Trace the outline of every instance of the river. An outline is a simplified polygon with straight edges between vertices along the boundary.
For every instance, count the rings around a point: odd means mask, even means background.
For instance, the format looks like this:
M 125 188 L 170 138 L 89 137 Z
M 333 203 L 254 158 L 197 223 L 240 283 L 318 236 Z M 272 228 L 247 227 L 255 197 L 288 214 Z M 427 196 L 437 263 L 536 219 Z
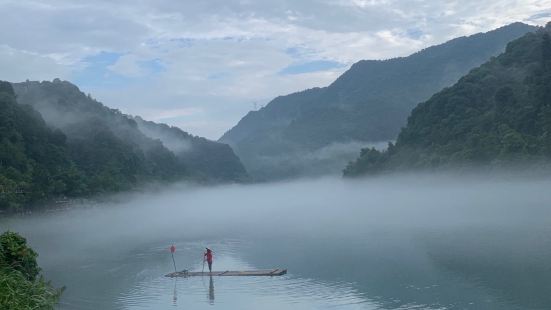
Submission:
M 56 286 L 66 286 L 59 309 L 436 309 L 551 309 L 551 179 L 518 179 L 496 177 L 408 175 L 349 181 L 330 178 L 256 185 L 232 185 L 204 188 L 181 184 L 162 189 L 112 197 L 107 203 L 78 206 L 65 210 L 6 217 L 0 220 L 0 230 L 10 229 L 21 233 L 39 253 L 39 262 L 45 275 Z M 172 279 L 162 276 L 174 270 L 169 248 L 173 243 L 176 247 L 175 258 L 178 269 L 202 270 L 202 251 L 207 246 L 214 250 L 214 270 L 231 270 L 287 268 L 289 274 L 279 277 L 205 277 Z

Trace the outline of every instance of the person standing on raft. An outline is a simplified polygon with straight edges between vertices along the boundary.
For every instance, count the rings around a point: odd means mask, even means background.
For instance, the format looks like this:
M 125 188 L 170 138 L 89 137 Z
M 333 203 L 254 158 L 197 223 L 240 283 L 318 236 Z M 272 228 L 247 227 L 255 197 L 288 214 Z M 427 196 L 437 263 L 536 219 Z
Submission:
M 204 254 L 204 260 L 206 260 L 208 264 L 209 272 L 213 272 L 212 271 L 213 253 L 211 249 L 207 248 L 206 247 L 206 252 Z

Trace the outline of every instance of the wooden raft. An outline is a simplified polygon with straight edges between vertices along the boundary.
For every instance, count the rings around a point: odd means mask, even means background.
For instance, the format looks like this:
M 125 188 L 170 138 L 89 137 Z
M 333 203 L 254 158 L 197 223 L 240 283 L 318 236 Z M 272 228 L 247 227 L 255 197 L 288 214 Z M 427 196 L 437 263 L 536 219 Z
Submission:
M 281 276 L 287 273 L 287 269 L 272 269 L 268 270 L 262 270 L 240 271 L 224 271 L 202 272 L 192 272 L 187 270 L 166 274 L 165 277 L 185 277 L 208 276 Z

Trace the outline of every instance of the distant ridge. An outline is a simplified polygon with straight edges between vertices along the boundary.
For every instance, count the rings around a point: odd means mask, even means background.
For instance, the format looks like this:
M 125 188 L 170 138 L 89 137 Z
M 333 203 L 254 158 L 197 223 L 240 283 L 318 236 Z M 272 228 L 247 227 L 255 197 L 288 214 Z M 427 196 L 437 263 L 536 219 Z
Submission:
M 206 180 L 229 181 L 244 181 L 248 179 L 247 173 L 244 167 L 229 145 L 212 141 L 202 137 L 194 136 L 176 127 L 145 120 L 140 117 L 134 117 L 140 131 L 149 137 L 160 140 L 164 146 L 174 153 L 179 160 L 185 165 L 194 178 L 198 178 Z
M 305 174 L 305 167 L 316 163 L 296 161 L 306 152 L 314 152 L 337 143 L 343 144 L 356 141 L 375 142 L 395 139 L 401 127 L 405 125 L 407 116 L 417 103 L 428 99 L 431 95 L 445 87 L 453 84 L 470 70 L 502 52 L 507 43 L 531 31 L 535 31 L 536 27 L 520 23 L 514 23 L 489 32 L 454 39 L 443 44 L 430 47 L 409 56 L 381 61 L 373 60 L 360 60 L 328 87 L 311 89 L 276 98 L 258 111 L 251 111 L 234 127 L 224 134 L 219 141 L 232 145 L 250 173 L 257 179 L 275 179 Z M 343 164 L 353 158 L 353 149 L 337 159 Z

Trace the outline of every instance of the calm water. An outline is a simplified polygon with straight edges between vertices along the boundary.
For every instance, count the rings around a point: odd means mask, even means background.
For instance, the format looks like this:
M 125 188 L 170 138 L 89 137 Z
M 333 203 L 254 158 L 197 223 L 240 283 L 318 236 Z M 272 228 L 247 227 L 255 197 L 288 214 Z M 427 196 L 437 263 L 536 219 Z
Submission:
M 231 186 L 206 189 L 179 186 L 145 194 L 116 197 L 117 201 L 94 206 L 82 206 L 76 209 L 1 219 L 0 229 L 14 229 L 25 235 L 40 254 L 40 263 L 46 275 L 55 285 L 67 287 L 60 305 L 61 309 L 428 309 L 551 309 L 551 180 L 515 181 L 496 178 L 459 178 L 424 176 L 410 176 L 351 182 L 329 179 L 265 185 Z M 171 279 L 162 276 L 174 270 L 168 247 L 174 242 L 177 249 L 175 257 L 178 269 L 202 270 L 202 250 L 209 245 L 215 252 L 214 270 L 258 269 L 284 267 L 290 271 L 283 277 L 207 277 Z

